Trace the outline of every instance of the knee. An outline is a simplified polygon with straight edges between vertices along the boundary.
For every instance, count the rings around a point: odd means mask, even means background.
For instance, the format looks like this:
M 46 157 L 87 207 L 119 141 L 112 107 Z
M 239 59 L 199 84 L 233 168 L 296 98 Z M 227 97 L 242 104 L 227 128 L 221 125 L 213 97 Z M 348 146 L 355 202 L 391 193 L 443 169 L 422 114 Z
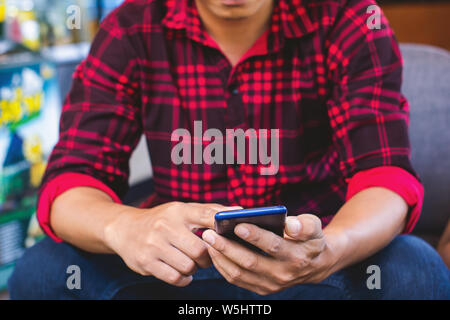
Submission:
M 16 264 L 14 271 L 8 282 L 8 288 L 11 298 L 24 300 L 31 299 L 57 299 L 61 298 L 60 294 L 63 288 L 65 273 L 62 266 L 59 252 L 66 249 L 67 245 L 63 244 L 58 244 L 49 239 L 45 239 L 26 251 Z
M 382 283 L 384 283 L 384 297 L 391 299 L 446 299 L 450 298 L 449 271 L 438 254 L 431 246 L 421 239 L 414 236 L 406 235 L 402 235 L 393 240 L 391 244 L 372 258 L 373 262 L 381 267 Z

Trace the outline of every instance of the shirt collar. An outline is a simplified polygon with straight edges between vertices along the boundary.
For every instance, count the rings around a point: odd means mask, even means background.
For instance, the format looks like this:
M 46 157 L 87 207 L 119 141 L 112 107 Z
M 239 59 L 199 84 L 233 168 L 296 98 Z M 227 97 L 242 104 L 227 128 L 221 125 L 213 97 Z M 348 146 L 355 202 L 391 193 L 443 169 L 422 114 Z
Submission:
M 304 0 L 279 0 L 276 8 L 280 17 L 281 26 L 281 30 L 284 36 L 288 38 L 299 38 L 314 31 L 318 27 L 318 23 L 313 23 L 312 19 L 307 10 L 307 8 Z
M 194 0 L 167 0 L 166 2 L 167 12 L 162 22 L 164 26 L 170 29 L 181 30 L 185 30 L 188 37 L 196 41 L 207 45 L 211 45 L 211 42 L 202 24 L 199 14 L 195 5 Z
M 311 20 L 311 16 L 308 13 L 303 0 L 277 0 L 272 17 L 271 28 L 270 32 L 273 36 L 272 40 L 275 48 L 282 44 L 284 38 L 299 38 L 316 30 L 318 23 Z M 167 28 L 172 29 L 185 30 L 188 37 L 194 40 L 209 46 L 213 45 L 202 24 L 194 0 L 166 0 L 167 12 L 162 22 Z

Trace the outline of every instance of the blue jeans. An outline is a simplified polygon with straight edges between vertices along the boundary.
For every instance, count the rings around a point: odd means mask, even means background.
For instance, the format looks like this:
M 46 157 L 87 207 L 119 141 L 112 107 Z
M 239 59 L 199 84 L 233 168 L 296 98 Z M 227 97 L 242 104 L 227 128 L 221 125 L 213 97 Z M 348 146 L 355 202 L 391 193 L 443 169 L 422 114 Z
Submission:
M 230 284 L 213 268 L 199 270 L 190 285 L 184 288 L 179 288 L 168 285 L 152 277 L 143 277 L 131 271 L 118 256 L 91 254 L 64 243 L 58 244 L 48 238 L 28 250 L 17 264 L 9 283 L 10 295 L 12 299 L 179 299 L 183 300 L 236 299 L 414 299 L 450 299 L 450 271 L 435 250 L 422 240 L 413 236 L 399 236 L 388 246 L 376 254 L 362 262 L 335 273 L 319 284 L 298 285 L 278 293 L 263 297 Z M 67 279 L 72 275 L 66 271 L 70 265 L 77 265 L 80 269 L 81 289 L 68 290 Z M 368 289 L 367 282 L 371 274 L 367 274 L 367 268 L 372 265 L 377 265 L 380 269 L 381 289 Z

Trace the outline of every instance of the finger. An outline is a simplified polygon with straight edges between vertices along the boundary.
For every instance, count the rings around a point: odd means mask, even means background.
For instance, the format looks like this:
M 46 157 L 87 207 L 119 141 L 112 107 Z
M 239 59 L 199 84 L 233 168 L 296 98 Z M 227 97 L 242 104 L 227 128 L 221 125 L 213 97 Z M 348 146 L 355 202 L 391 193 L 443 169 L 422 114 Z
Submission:
M 197 270 L 197 266 L 194 260 L 193 260 L 176 248 L 170 245 L 165 247 L 160 259 L 165 263 L 173 268 L 179 272 L 183 275 L 188 276 L 195 274 Z
M 266 273 L 271 271 L 272 261 L 268 257 L 258 254 L 234 241 L 229 240 L 219 235 L 212 230 L 207 230 L 203 235 L 203 239 L 216 250 L 226 256 L 230 260 L 239 266 L 247 270 L 258 273 Z
M 284 260 L 288 259 L 292 250 L 292 243 L 277 235 L 272 232 L 262 229 L 254 225 L 250 224 L 241 224 L 235 227 L 235 232 L 239 237 L 248 242 L 259 248 L 271 256 L 276 258 L 280 260 Z
M 250 291 L 254 292 L 261 295 L 265 295 L 272 292 L 280 290 L 273 285 L 269 283 L 265 278 L 248 271 L 241 268 L 230 260 L 228 258 L 212 247 L 208 247 L 208 251 L 215 267 L 229 283 Z
M 209 255 L 207 251 L 207 247 L 205 243 L 198 237 L 188 230 L 175 234 L 169 240 L 172 246 L 173 246 L 182 252 L 190 258 L 195 261 L 197 265 L 201 268 L 208 268 L 211 264 L 211 260 Z
M 162 261 L 157 261 L 159 262 L 155 262 L 154 268 L 152 268 L 152 275 L 157 278 L 169 284 L 179 287 L 184 287 L 188 285 L 192 282 L 193 278 L 192 276 L 185 276 L 180 273 L 173 268 Z
M 186 212 L 187 216 L 186 221 L 191 224 L 191 226 L 196 228 L 201 227 L 212 229 L 214 229 L 214 218 L 217 212 L 226 211 L 237 210 L 242 207 L 227 207 L 216 204 L 190 204 L 192 210 L 189 210 L 189 212 Z
M 288 217 L 286 221 L 285 233 L 291 238 L 295 240 L 304 241 L 323 238 L 322 226 L 321 221 L 317 216 L 309 214 L 302 214 L 304 215 L 294 216 Z
M 216 210 L 221 210 L 225 211 L 234 210 L 238 210 L 243 209 L 242 207 L 238 206 L 225 206 L 221 204 L 215 203 L 187 203 L 190 205 L 200 207 L 211 207 Z

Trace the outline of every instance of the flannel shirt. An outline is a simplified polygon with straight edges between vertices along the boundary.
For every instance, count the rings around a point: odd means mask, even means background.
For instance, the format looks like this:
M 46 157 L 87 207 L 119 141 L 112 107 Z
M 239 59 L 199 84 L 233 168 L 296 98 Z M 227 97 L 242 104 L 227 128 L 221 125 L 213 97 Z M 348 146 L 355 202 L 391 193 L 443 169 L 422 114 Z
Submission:
M 381 28 L 372 30 L 367 25 L 367 7 L 376 3 L 371 0 L 276 0 L 269 28 L 234 67 L 206 31 L 193 0 L 127 0 L 104 20 L 87 57 L 76 70 L 71 90 L 63 107 L 59 141 L 52 152 L 39 194 L 38 219 L 45 232 L 58 241 L 51 228 L 49 215 L 52 202 L 61 193 L 78 186 L 89 186 L 105 191 L 118 204 L 128 191 L 129 159 L 141 136 L 145 134 L 154 173 L 155 193 L 142 207 L 149 207 L 171 201 L 214 203 L 251 207 L 284 204 L 291 214 L 312 213 L 321 218 L 324 226 L 329 223 L 342 205 L 356 193 L 372 186 L 384 187 L 399 193 L 411 207 L 405 232 L 410 232 L 419 217 L 423 196 L 423 188 L 410 163 L 410 147 L 408 135 L 408 102 L 401 93 L 402 73 L 402 60 L 398 45 L 385 17 L 381 16 Z M 172 131 L 181 128 L 193 133 L 194 121 L 202 121 L 203 131 L 214 127 L 224 133 L 226 129 L 279 129 L 279 171 L 274 175 L 260 175 L 261 164 L 173 164 L 170 151 L 178 143 L 171 140 Z M 192 143 L 206 146 L 211 142 L 193 139 Z

